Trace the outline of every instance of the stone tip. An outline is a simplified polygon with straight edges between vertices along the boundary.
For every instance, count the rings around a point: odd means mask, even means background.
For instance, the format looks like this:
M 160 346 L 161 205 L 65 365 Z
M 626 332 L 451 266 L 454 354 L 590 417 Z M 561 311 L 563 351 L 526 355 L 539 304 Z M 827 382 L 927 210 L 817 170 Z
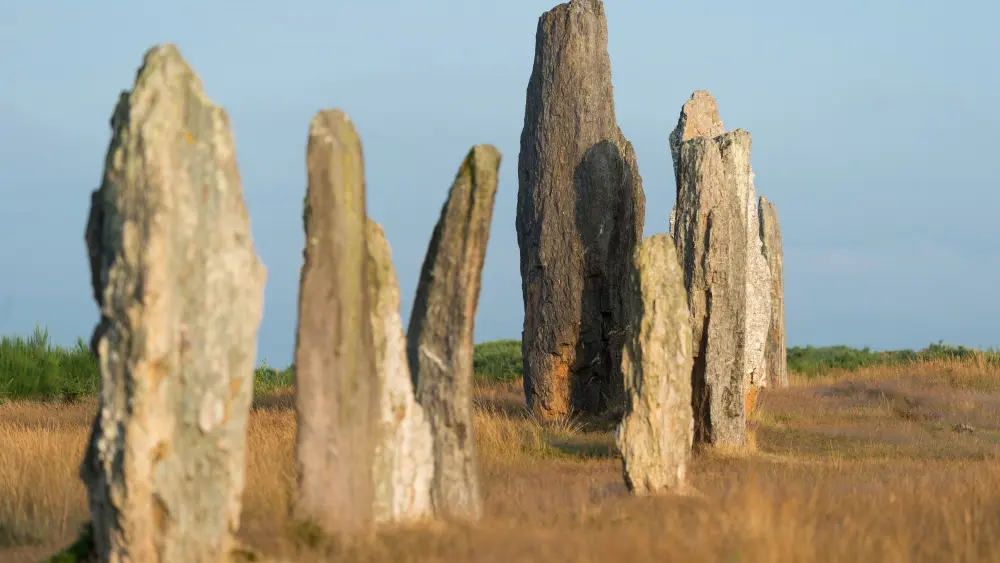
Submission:
M 498 170 L 501 162 L 502 156 L 500 152 L 494 145 L 486 144 L 479 144 L 473 146 L 467 154 L 458 173 L 457 177 L 474 174 L 473 170 L 484 170 L 491 169 Z
M 158 44 L 148 49 L 143 58 L 147 60 L 154 58 L 175 59 L 183 60 L 183 57 L 175 43 L 163 43 L 162 44 Z
M 309 136 L 327 139 L 331 140 L 335 138 L 343 139 L 346 136 L 357 136 L 353 122 L 349 115 L 341 109 L 325 109 L 317 112 L 311 120 L 309 128 Z
M 695 90 L 690 97 L 682 106 L 676 127 L 671 134 L 671 144 L 673 153 L 678 145 L 695 137 L 705 136 L 713 138 L 723 134 L 725 130 L 714 96 L 708 90 Z
M 470 156 L 474 158 L 486 158 L 500 160 L 502 156 L 502 154 L 497 147 L 491 144 L 477 144 L 470 149 Z
M 172 43 L 156 44 L 145 52 L 143 59 L 143 63 L 138 74 L 142 75 L 144 70 L 151 69 L 160 69 L 167 68 L 177 65 L 181 66 L 183 70 L 194 76 L 194 71 L 187 62 L 176 45 Z
M 695 90 L 692 94 L 689 100 L 704 100 L 708 101 L 715 102 L 715 98 L 709 91 L 705 90 Z
M 202 83 L 196 72 L 185 59 L 175 44 L 167 43 L 154 45 L 144 55 L 142 64 L 136 73 L 135 81 L 132 92 L 128 92 L 129 95 L 144 89 L 166 90 L 168 96 L 177 96 L 175 86 L 183 84 L 188 94 L 192 94 L 207 106 L 216 106 L 205 94 Z
M 604 17 L 604 7 L 603 0 L 570 0 L 569 2 L 565 2 L 557 5 L 543 14 L 540 19 L 543 20 L 559 15 L 567 14 L 571 12 L 578 13 L 592 13 L 600 17 Z

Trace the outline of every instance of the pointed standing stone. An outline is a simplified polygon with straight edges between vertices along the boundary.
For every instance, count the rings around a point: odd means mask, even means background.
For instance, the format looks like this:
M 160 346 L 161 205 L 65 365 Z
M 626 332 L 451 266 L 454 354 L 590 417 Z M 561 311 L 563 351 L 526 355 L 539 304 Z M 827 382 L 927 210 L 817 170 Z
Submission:
M 686 470 L 693 439 L 693 418 L 691 404 L 692 336 L 683 273 L 678 262 L 672 238 L 661 234 L 646 238 L 637 249 L 626 289 L 630 307 L 629 323 L 626 332 L 622 370 L 627 394 L 626 413 L 617 430 L 616 443 L 622 455 L 624 479 L 630 491 L 637 495 L 649 495 L 684 488 Z
M 746 278 L 747 190 L 739 187 L 749 183 L 750 134 L 740 129 L 714 138 L 696 137 L 682 144 L 679 155 L 679 191 L 674 237 L 679 260 L 684 270 L 692 328 L 694 357 L 692 372 L 693 409 L 695 414 L 695 442 L 730 446 L 743 446 L 746 440 L 745 383 Z
M 349 117 L 338 109 L 318 112 L 310 124 L 307 152 L 308 183 L 304 213 L 306 243 L 299 292 L 298 327 L 295 346 L 297 431 L 298 491 L 295 503 L 295 517 L 315 523 L 328 534 L 364 532 L 373 523 L 375 495 L 372 469 L 378 435 L 376 423 L 380 410 L 370 314 L 364 168 L 361 142 Z
M 101 317 L 91 342 L 101 373 L 101 388 L 90 440 L 79 472 L 88 492 L 96 560 L 115 562 L 228 562 L 239 526 L 244 475 L 244 440 L 250 400 L 266 270 L 255 253 L 228 116 L 205 96 L 199 79 L 173 45 L 165 44 L 147 51 L 131 92 L 122 93 L 110 124 L 113 130 L 100 189 L 94 192 L 86 234 L 94 295 Z
M 416 388 L 417 398 L 430 422 L 434 444 L 434 473 L 431 489 L 431 502 L 436 515 L 445 518 L 477 520 L 482 516 L 482 503 L 477 468 L 472 409 L 474 326 L 497 186 L 501 153 L 492 145 L 476 145 L 468 153 L 454 181 L 432 236 L 422 268 L 407 334 L 408 360 Z
M 400 319 L 400 294 L 389 245 L 382 229 L 375 221 L 367 220 L 367 239 L 370 297 L 376 368 L 381 397 L 379 441 L 376 448 L 374 470 L 375 492 L 375 518 L 377 522 L 405 522 L 431 516 L 430 486 L 434 468 L 430 426 L 420 405 L 416 403 L 406 352 L 406 340 Z
M 781 235 L 776 206 L 761 195 L 759 202 L 759 217 L 760 235 L 763 242 L 763 251 L 768 263 L 770 274 L 770 294 L 771 298 L 770 321 L 765 354 L 768 377 L 771 385 L 782 387 L 788 387 L 784 300 L 783 291 L 783 260 Z
M 534 65 L 528 84 L 518 166 L 519 187 L 516 226 L 520 255 L 524 317 L 522 338 L 525 400 L 534 413 L 547 420 L 565 417 L 576 411 L 595 413 L 620 410 L 624 400 L 621 361 L 625 321 L 622 283 L 627 276 L 633 251 L 641 239 L 645 212 L 645 200 L 634 151 L 616 123 L 605 11 L 601 0 L 571 0 L 543 14 L 537 23 Z
M 679 173 L 678 165 L 681 145 L 691 139 L 702 136 L 710 138 L 714 138 L 725 133 L 724 125 L 719 114 L 716 100 L 710 92 L 703 90 L 695 90 L 689 100 L 683 104 L 676 127 L 668 137 L 676 179 Z

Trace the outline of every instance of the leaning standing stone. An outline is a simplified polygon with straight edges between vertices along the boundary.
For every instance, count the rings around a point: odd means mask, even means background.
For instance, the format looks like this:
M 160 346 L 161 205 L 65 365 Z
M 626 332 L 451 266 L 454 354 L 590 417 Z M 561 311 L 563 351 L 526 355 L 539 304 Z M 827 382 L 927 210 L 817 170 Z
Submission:
M 743 446 L 746 440 L 745 383 L 746 247 L 747 201 L 740 185 L 749 183 L 750 135 L 742 129 L 713 138 L 696 137 L 682 144 L 679 157 L 679 188 L 674 238 L 679 260 L 684 270 L 693 338 L 694 360 L 692 370 L 692 386 L 696 442 L 728 446 Z
M 370 314 L 364 172 L 361 142 L 349 117 L 338 109 L 319 112 L 311 121 L 307 149 L 308 183 L 304 214 L 306 243 L 299 292 L 298 325 L 295 350 L 296 382 L 298 486 L 295 517 L 315 523 L 328 534 L 361 532 L 373 522 L 375 499 L 373 465 L 378 436 L 376 422 L 380 410 Z
M 440 517 L 475 520 L 482 516 L 482 502 L 478 477 L 472 411 L 474 324 L 496 192 L 501 154 L 492 145 L 477 145 L 470 150 L 455 179 L 432 236 L 422 268 L 408 328 L 408 360 L 417 390 L 417 398 L 430 422 L 434 445 L 434 472 L 431 489 L 431 500 L 435 514 Z
M 622 368 L 627 396 L 626 413 L 617 430 L 616 443 L 622 455 L 624 479 L 630 491 L 637 495 L 649 495 L 683 488 L 693 437 L 693 423 L 691 403 L 692 338 L 683 272 L 678 263 L 673 242 L 668 235 L 655 235 L 644 240 L 636 252 L 626 288 L 630 314 L 626 333 Z
M 519 187 L 516 226 L 520 255 L 524 320 L 522 339 L 526 404 L 544 419 L 564 418 L 574 411 L 594 413 L 619 411 L 625 395 L 620 366 L 625 322 L 622 284 L 643 231 L 645 200 L 634 151 L 616 123 L 605 11 L 601 0 L 571 0 L 543 14 L 537 23 L 534 65 L 528 84 L 518 166 Z
M 768 378 L 773 386 L 788 387 L 787 368 L 787 355 L 785 325 L 785 316 L 783 292 L 783 259 L 780 226 L 775 204 L 761 196 L 759 202 L 759 216 L 760 236 L 763 241 L 763 249 L 770 271 L 770 291 L 771 301 L 769 329 L 765 353 Z
M 101 186 L 93 195 L 86 235 L 94 294 L 101 316 L 91 343 L 102 374 L 98 410 L 80 472 L 88 492 L 96 560 L 114 562 L 227 562 L 234 547 L 233 532 L 239 528 L 244 474 L 244 445 L 266 271 L 255 253 L 227 114 L 205 96 L 199 79 L 174 46 L 167 44 L 148 50 L 131 91 L 122 94 L 111 121 L 113 131 Z
M 406 340 L 400 319 L 400 294 L 389 245 L 381 227 L 369 218 L 367 224 L 367 239 L 370 297 L 376 368 L 381 399 L 379 415 L 380 430 L 375 455 L 374 475 L 375 487 L 375 518 L 377 522 L 390 521 L 399 522 L 417 520 L 431 515 L 430 486 L 434 468 L 430 426 L 420 405 L 416 403 L 406 352 Z

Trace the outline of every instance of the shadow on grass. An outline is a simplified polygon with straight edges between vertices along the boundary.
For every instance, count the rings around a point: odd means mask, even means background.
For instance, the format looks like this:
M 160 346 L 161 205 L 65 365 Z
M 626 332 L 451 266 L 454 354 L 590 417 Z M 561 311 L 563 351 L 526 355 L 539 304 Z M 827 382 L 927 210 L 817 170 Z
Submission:
M 614 443 L 609 440 L 601 440 L 587 439 L 587 436 L 582 436 L 578 438 L 553 438 L 549 440 L 549 444 L 552 449 L 568 457 L 583 459 L 606 459 L 618 457 L 618 450 Z

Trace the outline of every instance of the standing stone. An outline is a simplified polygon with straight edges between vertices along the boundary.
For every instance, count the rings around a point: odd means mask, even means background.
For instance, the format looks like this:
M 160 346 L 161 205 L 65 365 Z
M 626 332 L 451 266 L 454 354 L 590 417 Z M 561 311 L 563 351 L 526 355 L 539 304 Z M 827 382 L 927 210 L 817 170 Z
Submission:
M 660 234 L 645 239 L 635 253 L 633 267 L 626 286 L 630 316 L 626 334 L 622 367 L 627 395 L 626 413 L 617 430 L 616 443 L 622 455 L 624 479 L 630 491 L 638 496 L 683 489 L 693 438 L 693 419 L 691 403 L 692 338 L 684 279 L 671 237 Z
M 375 486 L 375 518 L 377 522 L 400 522 L 420 519 L 431 515 L 430 486 L 434 465 L 430 427 L 422 408 L 416 403 L 406 352 L 406 340 L 400 319 L 400 293 L 391 257 L 391 250 L 382 229 L 375 221 L 367 219 L 367 239 L 370 298 L 376 369 L 381 399 L 379 415 L 380 432 L 375 454 L 374 476 Z
M 757 198 L 753 183 L 753 172 L 750 166 L 748 175 L 742 171 L 728 176 L 739 180 L 735 186 L 741 198 L 747 201 L 747 215 L 744 222 L 747 230 L 746 297 L 747 305 L 745 321 L 746 325 L 746 341 L 744 350 L 746 375 L 746 411 L 750 411 L 755 400 L 757 387 L 766 386 L 764 349 L 770 317 L 770 281 L 767 263 L 762 253 L 757 214 Z M 678 163 L 681 143 L 699 136 L 714 138 L 724 133 L 724 125 L 719 115 L 717 104 L 711 93 L 698 89 L 682 107 L 677 125 L 669 137 L 675 175 L 679 173 Z M 676 219 L 676 204 L 671 211 L 669 222 L 669 232 L 673 233 Z
M 753 182 L 754 174 L 750 166 L 747 200 L 747 247 L 746 332 L 745 365 L 747 380 L 747 393 L 756 396 L 756 388 L 767 386 L 765 348 L 771 317 L 771 282 L 768 262 L 763 253 L 761 240 L 757 198 Z
M 783 259 L 781 235 L 776 206 L 761 195 L 759 205 L 759 218 L 760 236 L 763 242 L 763 252 L 769 266 L 770 278 L 770 321 L 765 352 L 767 375 L 771 385 L 782 387 L 788 387 L 784 300 L 783 293 Z
M 621 358 L 626 319 L 623 285 L 643 230 L 645 199 L 634 151 L 616 123 L 605 11 L 601 0 L 574 0 L 557 6 L 539 18 L 536 34 L 535 58 L 526 93 L 526 105 L 518 166 L 519 186 L 516 225 L 518 240 L 525 316 L 522 337 L 525 394 L 528 407 L 545 420 L 565 417 L 576 411 L 593 413 L 621 411 L 624 400 Z
M 470 150 L 455 179 L 432 236 L 422 268 L 408 329 L 408 360 L 416 388 L 417 398 L 430 422 L 434 446 L 434 472 L 431 488 L 431 500 L 435 514 L 443 518 L 476 520 L 482 516 L 482 502 L 478 477 L 472 409 L 474 326 L 497 186 L 501 153 L 492 145 L 476 145 Z
M 88 492 L 96 560 L 108 562 L 227 562 L 234 549 L 233 533 L 239 528 L 245 463 L 244 436 L 252 396 L 253 374 L 266 271 L 255 252 L 227 113 L 207 98 L 198 77 L 174 46 L 166 43 L 147 51 L 131 92 L 122 93 L 110 123 L 113 130 L 101 186 L 93 194 L 86 235 L 94 294 L 101 316 L 91 343 L 102 375 L 98 409 L 80 472 Z
M 375 498 L 373 468 L 377 435 L 376 421 L 380 412 L 370 308 L 364 169 L 361 142 L 349 117 L 339 110 L 320 111 L 311 121 L 307 149 L 307 169 L 308 183 L 304 213 L 306 243 L 299 291 L 298 324 L 295 349 L 296 381 L 298 491 L 295 503 L 295 517 L 313 522 L 328 534 L 363 532 L 373 523 Z
M 696 137 L 682 144 L 679 155 L 679 191 L 674 237 L 679 261 L 683 267 L 692 327 L 694 358 L 692 370 L 692 387 L 696 442 L 728 446 L 743 446 L 746 440 L 745 383 L 746 248 L 747 200 L 739 186 L 749 183 L 750 134 L 740 129 L 714 138 Z

